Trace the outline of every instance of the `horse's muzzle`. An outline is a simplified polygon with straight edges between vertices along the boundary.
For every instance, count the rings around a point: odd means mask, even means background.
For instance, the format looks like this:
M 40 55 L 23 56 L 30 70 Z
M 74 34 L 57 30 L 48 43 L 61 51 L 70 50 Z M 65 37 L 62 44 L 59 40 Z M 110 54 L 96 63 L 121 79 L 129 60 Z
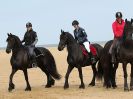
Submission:
M 6 53 L 9 53 L 7 54 L 11 53 L 11 49 L 6 49 Z
M 62 50 L 61 47 L 58 47 L 58 50 L 61 51 Z
M 63 50 L 65 46 L 58 46 L 58 50 L 61 51 Z

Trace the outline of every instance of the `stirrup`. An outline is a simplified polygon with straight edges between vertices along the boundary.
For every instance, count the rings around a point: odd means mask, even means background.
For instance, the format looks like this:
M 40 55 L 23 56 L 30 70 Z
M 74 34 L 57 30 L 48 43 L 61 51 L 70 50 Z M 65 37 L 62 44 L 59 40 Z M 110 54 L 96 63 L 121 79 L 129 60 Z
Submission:
M 36 63 L 32 63 L 32 68 L 37 68 L 37 64 Z
M 95 58 L 91 58 L 91 60 L 92 64 L 96 63 L 96 62 Z

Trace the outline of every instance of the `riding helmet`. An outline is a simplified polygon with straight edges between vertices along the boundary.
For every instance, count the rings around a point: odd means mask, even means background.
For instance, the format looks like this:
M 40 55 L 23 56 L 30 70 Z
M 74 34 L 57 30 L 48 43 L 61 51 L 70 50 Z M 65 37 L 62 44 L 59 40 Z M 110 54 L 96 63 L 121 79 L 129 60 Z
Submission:
M 26 27 L 32 27 L 32 25 L 29 21 L 27 24 L 26 22 Z
M 120 12 L 116 12 L 116 18 L 122 18 L 122 13 Z
M 79 22 L 76 20 L 75 19 L 72 23 L 72 27 L 74 25 L 79 25 Z

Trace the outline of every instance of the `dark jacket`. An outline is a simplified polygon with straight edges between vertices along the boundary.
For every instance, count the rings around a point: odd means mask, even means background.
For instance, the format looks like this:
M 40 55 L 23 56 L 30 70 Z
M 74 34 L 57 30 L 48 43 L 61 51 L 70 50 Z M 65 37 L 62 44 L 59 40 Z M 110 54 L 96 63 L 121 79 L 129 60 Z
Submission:
M 24 40 L 23 38 L 22 43 L 25 42 L 24 46 L 25 45 L 28 46 L 33 45 L 31 46 L 35 46 L 35 45 L 37 42 L 38 41 L 36 32 L 32 30 L 28 31 L 27 31 L 24 36 Z
M 78 31 L 75 29 L 74 32 L 74 36 L 78 43 L 82 44 L 87 41 L 88 41 L 87 36 L 87 35 L 84 29 L 80 27 Z

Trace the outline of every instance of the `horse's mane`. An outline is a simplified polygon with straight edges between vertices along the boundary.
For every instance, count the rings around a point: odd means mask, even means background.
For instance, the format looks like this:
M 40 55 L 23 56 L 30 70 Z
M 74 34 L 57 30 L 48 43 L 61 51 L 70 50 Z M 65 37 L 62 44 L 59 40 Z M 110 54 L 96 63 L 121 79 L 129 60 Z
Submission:
M 70 41 L 72 41 L 76 42 L 76 41 L 71 33 L 67 32 L 63 32 L 65 33 L 65 36 L 66 34 L 68 38 L 66 38 Z
M 123 38 L 122 38 L 124 42 L 126 39 L 128 34 L 129 35 L 128 33 L 127 35 L 128 28 L 130 28 L 130 25 L 132 21 L 131 22 L 126 19 L 125 22 L 125 24 L 123 32 Z
M 18 36 L 11 34 L 10 33 L 10 37 L 14 38 L 15 40 L 16 45 L 18 46 L 22 46 L 21 40 L 20 40 Z
M 18 43 L 21 43 L 21 41 L 18 36 L 14 35 L 13 36 Z
M 71 33 L 67 32 L 64 33 L 71 38 L 75 39 L 74 38 L 73 35 Z

